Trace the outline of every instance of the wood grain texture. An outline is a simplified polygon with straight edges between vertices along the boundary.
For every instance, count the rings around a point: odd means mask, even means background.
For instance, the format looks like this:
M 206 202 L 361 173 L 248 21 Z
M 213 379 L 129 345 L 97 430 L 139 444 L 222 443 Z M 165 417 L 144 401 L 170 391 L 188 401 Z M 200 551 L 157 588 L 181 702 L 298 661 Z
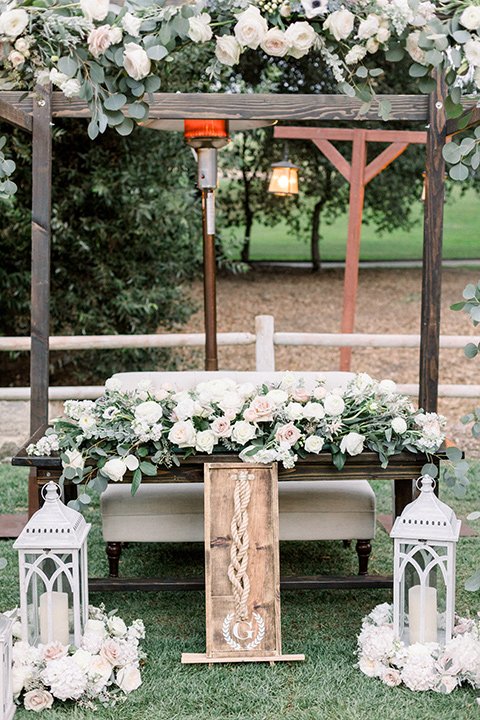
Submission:
M 443 76 L 436 74 L 437 88 L 429 97 L 429 126 L 427 139 L 424 216 L 424 227 L 422 283 L 421 328 L 419 382 L 419 406 L 429 413 L 437 411 L 438 395 L 440 318 L 442 263 L 443 225 L 445 181 L 445 163 L 442 152 L 446 139 L 446 117 L 443 103 L 446 95 L 446 87 Z
M 210 93 L 154 93 L 149 118 L 179 119 L 199 118 L 253 119 L 262 120 L 379 120 L 375 101 L 369 113 L 359 117 L 358 112 L 362 104 L 358 99 L 340 95 L 305 95 Z M 423 121 L 427 119 L 428 107 L 428 97 L 420 95 L 378 95 L 379 100 L 389 100 L 392 105 L 391 120 L 400 120 Z M 73 117 L 89 119 L 90 112 L 85 102 L 78 100 L 69 100 L 60 92 L 53 93 L 53 117 Z M 32 94 L 20 103 L 23 93 L 12 91 L 2 91 L 0 97 L 27 112 L 31 112 L 33 103 Z
M 22 129 L 32 133 L 33 129 L 33 120 L 31 115 L 16 107 L 6 100 L 2 98 L 0 93 L 0 115 L 1 119 L 7 122 L 14 127 Z
M 475 127 L 480 123 L 480 107 L 479 109 L 475 103 L 467 107 L 459 118 L 448 118 L 446 121 L 446 136 L 451 136 L 463 131 L 468 128 Z M 465 126 L 459 129 L 459 122 L 467 116 L 470 116 L 468 121 Z

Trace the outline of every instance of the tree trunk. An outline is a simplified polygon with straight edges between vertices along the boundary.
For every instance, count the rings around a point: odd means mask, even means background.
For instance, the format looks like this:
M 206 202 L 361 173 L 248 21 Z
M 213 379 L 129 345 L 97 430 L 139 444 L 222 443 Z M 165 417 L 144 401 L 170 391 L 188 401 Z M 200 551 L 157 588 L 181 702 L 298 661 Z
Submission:
M 320 217 L 323 204 L 323 199 L 315 203 L 312 220 L 311 243 L 311 251 L 312 271 L 317 273 L 321 268 L 320 245 Z

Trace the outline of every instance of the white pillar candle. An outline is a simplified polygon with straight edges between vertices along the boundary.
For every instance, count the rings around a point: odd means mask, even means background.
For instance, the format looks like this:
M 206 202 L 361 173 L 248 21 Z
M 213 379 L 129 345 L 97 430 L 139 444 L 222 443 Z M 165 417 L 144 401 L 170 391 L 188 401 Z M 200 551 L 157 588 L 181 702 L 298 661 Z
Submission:
M 48 598 L 50 594 L 52 613 L 51 617 L 52 625 L 52 641 L 58 641 L 65 645 L 70 645 L 69 634 L 68 607 L 68 597 L 67 593 L 57 591 L 49 593 L 43 593 L 40 597 L 39 617 L 40 621 L 40 642 L 46 645 L 49 641 L 48 628 L 49 624 L 48 619 Z
M 423 643 L 437 642 L 437 591 L 434 587 L 424 586 L 424 603 L 423 622 L 424 632 Z M 409 589 L 409 640 L 410 644 L 421 642 L 420 630 L 422 621 L 421 602 L 421 585 L 415 585 Z

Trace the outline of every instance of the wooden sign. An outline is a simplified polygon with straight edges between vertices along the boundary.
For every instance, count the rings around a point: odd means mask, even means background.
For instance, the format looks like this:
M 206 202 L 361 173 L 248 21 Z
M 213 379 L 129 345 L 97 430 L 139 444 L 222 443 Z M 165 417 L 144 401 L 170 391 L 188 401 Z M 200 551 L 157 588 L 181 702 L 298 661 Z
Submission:
M 304 655 L 281 655 L 281 643 L 277 466 L 239 463 L 205 464 L 205 558 L 206 580 L 206 641 L 207 649 L 205 654 L 182 654 L 182 663 L 246 662 L 253 661 L 273 662 L 283 660 L 304 660 Z

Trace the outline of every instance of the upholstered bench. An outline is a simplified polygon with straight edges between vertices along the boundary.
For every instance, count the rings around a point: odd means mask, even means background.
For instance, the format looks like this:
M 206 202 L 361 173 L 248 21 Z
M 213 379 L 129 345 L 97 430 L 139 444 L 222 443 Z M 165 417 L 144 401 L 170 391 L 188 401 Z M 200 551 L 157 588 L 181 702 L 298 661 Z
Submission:
M 118 563 L 123 542 L 183 542 L 204 541 L 203 494 L 203 483 L 161 483 L 141 485 L 132 498 L 130 485 L 110 485 L 100 497 L 104 539 L 107 543 L 107 554 L 110 565 L 110 577 L 118 577 Z M 366 574 L 371 547 L 370 540 L 375 536 L 375 496 L 367 480 L 279 482 L 279 538 L 286 541 L 301 540 L 355 540 L 359 561 L 359 574 Z M 120 373 L 114 376 L 121 381 L 125 389 L 135 389 L 139 382 L 147 381 L 158 387 L 167 381 L 181 389 L 195 387 L 199 382 L 227 376 L 239 383 L 250 382 L 256 384 L 281 380 L 284 373 L 237 372 L 186 372 L 172 373 Z M 327 373 L 327 389 L 346 385 L 353 374 L 349 373 Z M 304 379 L 307 389 L 314 386 L 316 373 L 294 373 Z

